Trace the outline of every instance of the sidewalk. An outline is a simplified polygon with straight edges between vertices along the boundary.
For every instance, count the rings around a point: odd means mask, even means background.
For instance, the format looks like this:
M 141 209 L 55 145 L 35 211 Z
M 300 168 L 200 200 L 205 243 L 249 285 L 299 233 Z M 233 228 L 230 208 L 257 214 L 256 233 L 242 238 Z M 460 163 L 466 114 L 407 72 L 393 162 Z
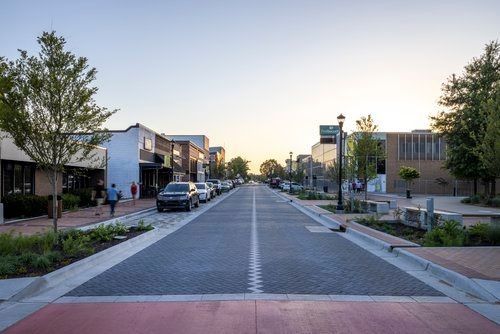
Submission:
M 59 230 L 74 228 L 102 222 L 111 219 L 109 205 L 104 205 L 102 208 L 103 215 L 96 216 L 94 207 L 82 209 L 75 211 L 64 212 L 62 218 L 58 219 L 58 226 Z M 45 217 L 34 218 L 8 222 L 0 225 L 0 233 L 8 233 L 12 231 L 15 234 L 20 233 L 24 235 L 31 235 L 52 229 L 52 219 Z M 115 218 L 122 217 L 134 213 L 155 207 L 155 199 L 141 199 L 136 201 L 135 206 L 132 201 L 120 201 L 117 205 L 115 211 Z

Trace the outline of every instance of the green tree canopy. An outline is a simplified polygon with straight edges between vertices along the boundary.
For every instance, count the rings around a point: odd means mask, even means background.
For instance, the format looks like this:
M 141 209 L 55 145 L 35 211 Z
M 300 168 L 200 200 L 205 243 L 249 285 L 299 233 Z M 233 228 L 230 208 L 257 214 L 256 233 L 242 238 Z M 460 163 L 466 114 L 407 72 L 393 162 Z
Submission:
M 265 161 L 260 165 L 260 173 L 265 176 L 268 177 L 278 177 L 283 178 L 285 173 L 285 168 L 274 159 L 269 159 Z
M 232 179 L 239 177 L 246 179 L 248 175 L 248 171 L 250 170 L 249 165 L 250 161 L 245 160 L 245 159 L 240 156 L 237 157 L 232 159 L 231 160 L 228 164 L 227 168 L 229 177 Z
M 37 40 L 41 50 L 37 56 L 29 56 L 26 51 L 20 51 L 20 58 L 14 61 L 0 60 L 0 128 L 8 133 L 18 147 L 22 150 L 41 168 L 45 171 L 52 186 L 53 197 L 57 195 L 57 186 L 60 172 L 64 171 L 64 166 L 71 162 L 88 161 L 94 158 L 94 148 L 110 136 L 97 130 L 103 130 L 102 125 L 114 112 L 97 105 L 94 98 L 98 88 L 91 86 L 96 77 L 96 68 L 89 68 L 87 58 L 77 57 L 72 53 L 64 49 L 66 42 L 63 37 L 57 36 L 55 32 L 44 32 Z M 57 201 L 53 201 L 54 205 L 54 230 L 57 230 Z
M 445 109 L 436 115 L 431 117 L 431 125 L 433 129 L 443 134 L 447 144 L 445 167 L 449 169 L 452 175 L 458 178 L 476 180 L 480 178 L 486 180 L 492 180 L 493 176 L 486 167 L 484 153 L 481 148 L 483 144 L 490 115 L 495 109 L 483 107 L 494 97 L 496 87 L 500 84 L 500 44 L 495 40 L 485 46 L 484 54 L 477 58 L 473 58 L 471 62 L 465 66 L 462 75 L 452 74 L 442 86 L 442 94 L 438 104 Z M 473 191 L 477 192 L 477 185 Z

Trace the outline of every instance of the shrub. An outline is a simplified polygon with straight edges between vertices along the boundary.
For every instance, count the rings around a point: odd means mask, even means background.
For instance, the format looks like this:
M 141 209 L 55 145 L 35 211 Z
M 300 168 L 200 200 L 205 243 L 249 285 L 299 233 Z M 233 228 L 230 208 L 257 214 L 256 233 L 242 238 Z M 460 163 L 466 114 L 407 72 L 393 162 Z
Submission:
M 27 267 L 33 266 L 34 263 L 38 255 L 32 252 L 25 252 L 18 257 L 19 262 L 23 264 L 25 266 L 29 266 Z
M 150 224 L 146 225 L 143 219 L 141 219 L 141 221 L 140 219 L 136 228 L 137 231 L 149 231 L 155 228 Z
M 425 234 L 424 239 L 424 246 L 432 247 L 439 246 L 451 247 L 454 246 L 463 246 L 465 241 L 465 233 L 458 222 L 454 221 L 446 221 L 441 225 L 436 227 L 430 231 Z
M 479 195 L 474 195 L 470 197 L 470 203 L 475 204 L 476 204 L 480 203 L 481 199 L 481 196 Z
M 471 202 L 471 198 L 469 197 L 467 197 L 463 199 L 462 198 L 461 203 L 467 204 L 470 204 Z
M 4 204 L 4 214 L 5 218 L 12 218 L 33 217 L 42 215 L 47 214 L 47 197 L 43 196 L 33 195 L 29 195 L 13 194 L 4 196 L 2 200 Z
M 68 191 L 68 194 L 71 194 L 79 197 L 79 202 L 78 206 L 81 207 L 86 207 L 95 206 L 96 204 L 95 199 L 93 202 L 92 199 L 92 189 L 90 188 L 84 188 L 82 189 L 76 189 Z
M 1 256 L 0 259 L 0 277 L 4 277 L 6 276 L 15 274 L 17 270 L 18 260 L 19 259 L 15 256 L 11 255 L 6 255 L 8 256 Z
M 75 258 L 89 255 L 93 253 L 93 249 L 90 245 L 90 236 L 83 236 L 75 238 L 70 234 L 66 239 L 62 241 L 62 250 L 65 255 L 72 258 Z
M 129 227 L 120 222 L 117 222 L 117 223 L 109 225 L 108 226 L 108 227 L 112 232 L 115 235 L 121 235 L 125 234 L 129 231 Z
M 496 207 L 500 207 L 500 196 L 496 196 L 491 199 L 491 206 Z
M 49 257 L 44 254 L 36 257 L 32 264 L 35 269 L 42 271 L 46 271 L 52 268 L 52 262 L 49 258 Z
M 77 209 L 80 203 L 80 197 L 76 195 L 67 193 L 61 195 L 63 208 L 65 210 L 73 210 Z

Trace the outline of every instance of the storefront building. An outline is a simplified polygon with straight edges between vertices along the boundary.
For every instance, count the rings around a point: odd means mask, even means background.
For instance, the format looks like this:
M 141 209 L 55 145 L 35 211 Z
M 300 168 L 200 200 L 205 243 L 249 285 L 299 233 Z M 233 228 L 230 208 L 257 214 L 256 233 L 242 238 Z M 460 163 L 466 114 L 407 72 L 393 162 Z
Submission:
M 44 171 L 38 168 L 34 162 L 21 150 L 15 145 L 10 137 L 5 133 L 1 133 L 0 146 L 0 196 L 2 197 L 15 194 L 26 195 L 32 194 L 45 196 L 52 194 L 52 187 Z M 59 177 L 58 192 L 63 193 L 70 192 L 75 190 L 91 188 L 96 184 L 99 179 L 105 180 L 106 176 L 107 160 L 107 149 L 97 146 L 93 153 L 94 157 L 91 161 L 85 161 L 69 163 Z

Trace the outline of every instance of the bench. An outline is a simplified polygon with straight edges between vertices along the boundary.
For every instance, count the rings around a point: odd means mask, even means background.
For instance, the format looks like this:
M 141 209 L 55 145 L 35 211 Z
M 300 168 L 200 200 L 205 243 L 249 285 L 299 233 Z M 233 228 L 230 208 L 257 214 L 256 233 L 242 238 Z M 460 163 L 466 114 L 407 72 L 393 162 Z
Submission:
M 428 229 L 427 220 L 427 210 L 424 208 L 410 207 L 406 207 L 403 209 L 404 213 L 404 217 L 403 224 L 421 229 Z M 458 213 L 442 211 L 438 210 L 434 210 L 435 220 L 439 222 L 449 221 L 453 220 L 459 222 L 463 227 L 463 218 L 462 214 Z
M 372 212 L 374 212 L 378 214 L 388 214 L 389 212 L 389 203 L 387 202 L 383 202 L 367 200 L 368 201 L 362 200 L 361 203 L 366 207 L 367 211 Z

